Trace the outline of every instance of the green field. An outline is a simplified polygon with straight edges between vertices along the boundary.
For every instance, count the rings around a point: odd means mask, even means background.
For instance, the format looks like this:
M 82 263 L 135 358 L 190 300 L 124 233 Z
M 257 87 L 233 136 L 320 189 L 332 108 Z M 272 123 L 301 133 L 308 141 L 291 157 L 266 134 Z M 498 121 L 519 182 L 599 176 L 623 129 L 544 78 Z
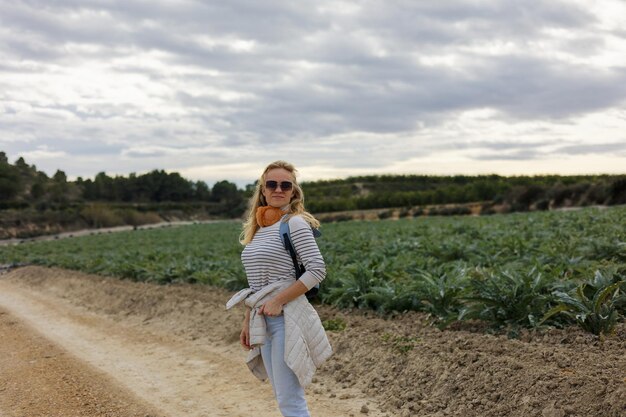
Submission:
M 537 327 L 546 313 L 552 309 L 546 324 L 561 325 L 576 322 L 593 333 L 609 333 L 614 323 L 622 319 L 625 311 L 626 247 L 626 207 L 562 212 L 540 212 L 478 217 L 428 217 L 370 222 L 359 221 L 325 224 L 322 228 L 323 235 L 318 241 L 327 264 L 328 276 L 322 285 L 321 301 L 344 307 L 370 308 L 381 312 L 412 310 L 427 311 L 442 326 L 459 319 L 480 319 L 497 328 Z M 99 274 L 159 283 L 194 282 L 220 286 L 235 290 L 246 286 L 245 274 L 239 259 L 242 248 L 238 242 L 240 223 L 220 223 L 103 234 L 45 242 L 28 243 L 0 248 L 0 263 L 28 263 L 61 267 Z

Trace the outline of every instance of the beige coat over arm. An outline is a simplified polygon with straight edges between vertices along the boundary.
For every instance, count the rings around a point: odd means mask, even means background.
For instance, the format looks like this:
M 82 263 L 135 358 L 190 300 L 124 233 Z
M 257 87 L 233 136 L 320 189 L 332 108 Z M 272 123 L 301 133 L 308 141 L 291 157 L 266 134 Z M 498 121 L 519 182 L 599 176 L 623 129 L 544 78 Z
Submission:
M 283 311 L 285 323 L 285 362 L 294 373 L 303 387 L 309 385 L 316 370 L 322 364 L 332 355 L 332 350 L 319 316 L 303 294 L 297 298 L 283 306 Z M 243 301 L 247 307 L 251 308 L 250 319 L 250 343 L 253 348 L 249 353 L 246 362 L 253 374 L 262 380 L 267 379 L 267 373 L 260 354 L 260 345 L 264 344 L 266 335 L 266 324 L 263 316 L 257 313 L 260 307 L 279 292 L 293 283 L 292 281 L 280 281 L 269 285 L 256 292 L 249 288 L 239 291 L 226 303 L 226 308 L 229 309 Z

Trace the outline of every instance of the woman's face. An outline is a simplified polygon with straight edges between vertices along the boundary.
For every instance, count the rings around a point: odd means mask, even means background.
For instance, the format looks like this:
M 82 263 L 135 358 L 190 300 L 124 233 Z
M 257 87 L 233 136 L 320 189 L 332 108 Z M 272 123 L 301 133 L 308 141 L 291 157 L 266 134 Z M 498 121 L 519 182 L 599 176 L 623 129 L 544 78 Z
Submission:
M 265 176 L 265 182 L 262 186 L 262 192 L 268 205 L 274 207 L 280 208 L 290 203 L 294 191 L 293 186 L 288 190 L 283 190 L 280 184 L 284 182 L 288 182 L 293 184 L 294 180 L 292 173 L 282 168 L 277 168 L 269 170 Z M 266 187 L 267 181 L 275 181 L 278 185 L 274 190 Z

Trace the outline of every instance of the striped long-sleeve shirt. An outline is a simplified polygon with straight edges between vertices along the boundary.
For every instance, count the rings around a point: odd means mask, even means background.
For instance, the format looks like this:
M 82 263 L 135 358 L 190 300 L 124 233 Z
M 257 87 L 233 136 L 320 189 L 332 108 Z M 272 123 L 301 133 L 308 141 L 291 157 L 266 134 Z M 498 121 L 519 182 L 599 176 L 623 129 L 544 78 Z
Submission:
M 241 257 L 247 277 L 250 288 L 257 291 L 265 286 L 281 280 L 296 281 L 295 269 L 290 255 L 285 248 L 281 239 L 279 230 L 280 221 L 270 226 L 262 227 L 258 230 L 250 243 L 244 248 Z M 305 266 L 306 272 L 300 277 L 300 281 L 309 289 L 319 283 L 325 278 L 326 272 L 325 264 L 314 237 L 310 225 L 300 216 L 294 215 L 289 220 L 290 234 L 292 242 L 297 254 L 298 261 Z

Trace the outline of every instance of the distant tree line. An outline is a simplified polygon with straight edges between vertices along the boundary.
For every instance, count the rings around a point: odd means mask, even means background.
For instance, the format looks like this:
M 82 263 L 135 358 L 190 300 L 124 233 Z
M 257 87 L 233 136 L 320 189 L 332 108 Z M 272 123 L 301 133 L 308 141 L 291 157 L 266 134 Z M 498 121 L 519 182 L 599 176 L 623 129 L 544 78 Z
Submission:
M 489 213 L 493 206 L 503 206 L 509 211 L 543 210 L 567 206 L 626 204 L 626 175 L 601 175 L 561 176 L 555 175 L 503 177 L 498 175 L 454 176 L 406 175 L 370 175 L 342 179 L 305 182 L 301 185 L 305 191 L 307 208 L 314 213 L 372 209 L 482 202 L 485 206 L 484 213 Z M 99 173 L 92 179 L 79 178 L 75 181 L 68 181 L 65 173 L 59 169 L 51 178 L 20 157 L 12 165 L 4 152 L 0 152 L 0 209 L 13 209 L 34 208 L 39 210 L 60 209 L 69 205 L 82 205 L 92 203 L 129 204 L 154 210 L 160 207 L 175 208 L 192 205 L 211 215 L 237 217 L 245 212 L 247 200 L 256 185 L 251 183 L 242 190 L 227 180 L 220 181 L 209 187 L 204 181 L 190 181 L 175 172 L 156 170 L 140 175 L 133 173 L 127 176 L 110 176 L 103 172 Z
M 44 172 L 38 171 L 35 165 L 28 165 L 22 157 L 18 158 L 14 164 L 10 164 L 5 153 L 0 151 L 0 208 L 23 208 L 32 206 L 42 209 L 63 207 L 71 204 L 95 202 L 147 204 L 148 203 L 188 203 L 201 202 L 208 203 L 207 207 L 229 213 L 238 208 L 237 215 L 243 208 L 243 191 L 239 190 L 235 184 L 225 180 L 215 183 L 211 189 L 204 181 L 191 181 L 184 178 L 177 172 L 168 173 L 163 170 L 154 170 L 148 173 L 139 175 L 132 173 L 128 176 L 110 176 L 103 172 L 98 173 L 93 180 L 79 177 L 76 181 L 68 181 L 65 173 L 58 169 L 51 178 Z
M 341 180 L 319 181 L 301 184 L 305 190 L 307 207 L 314 212 L 328 212 L 399 207 L 483 202 L 488 206 L 502 205 L 507 206 L 507 211 L 543 210 L 567 206 L 605 205 L 626 204 L 626 175 L 607 175 L 561 176 L 555 175 L 506 177 L 497 175 L 487 175 L 471 176 L 384 175 L 352 177 Z
M 85 180 L 79 177 L 75 183 L 82 191 L 82 197 L 87 201 L 144 202 L 183 202 L 198 201 L 211 202 L 240 201 L 240 193 L 236 185 L 225 180 L 217 182 L 211 189 L 204 181 L 191 181 L 184 178 L 178 173 L 167 173 L 163 170 L 154 170 L 142 175 L 132 173 L 127 177 L 119 176 L 111 177 L 103 172 L 97 174 L 93 180 L 89 179 Z

